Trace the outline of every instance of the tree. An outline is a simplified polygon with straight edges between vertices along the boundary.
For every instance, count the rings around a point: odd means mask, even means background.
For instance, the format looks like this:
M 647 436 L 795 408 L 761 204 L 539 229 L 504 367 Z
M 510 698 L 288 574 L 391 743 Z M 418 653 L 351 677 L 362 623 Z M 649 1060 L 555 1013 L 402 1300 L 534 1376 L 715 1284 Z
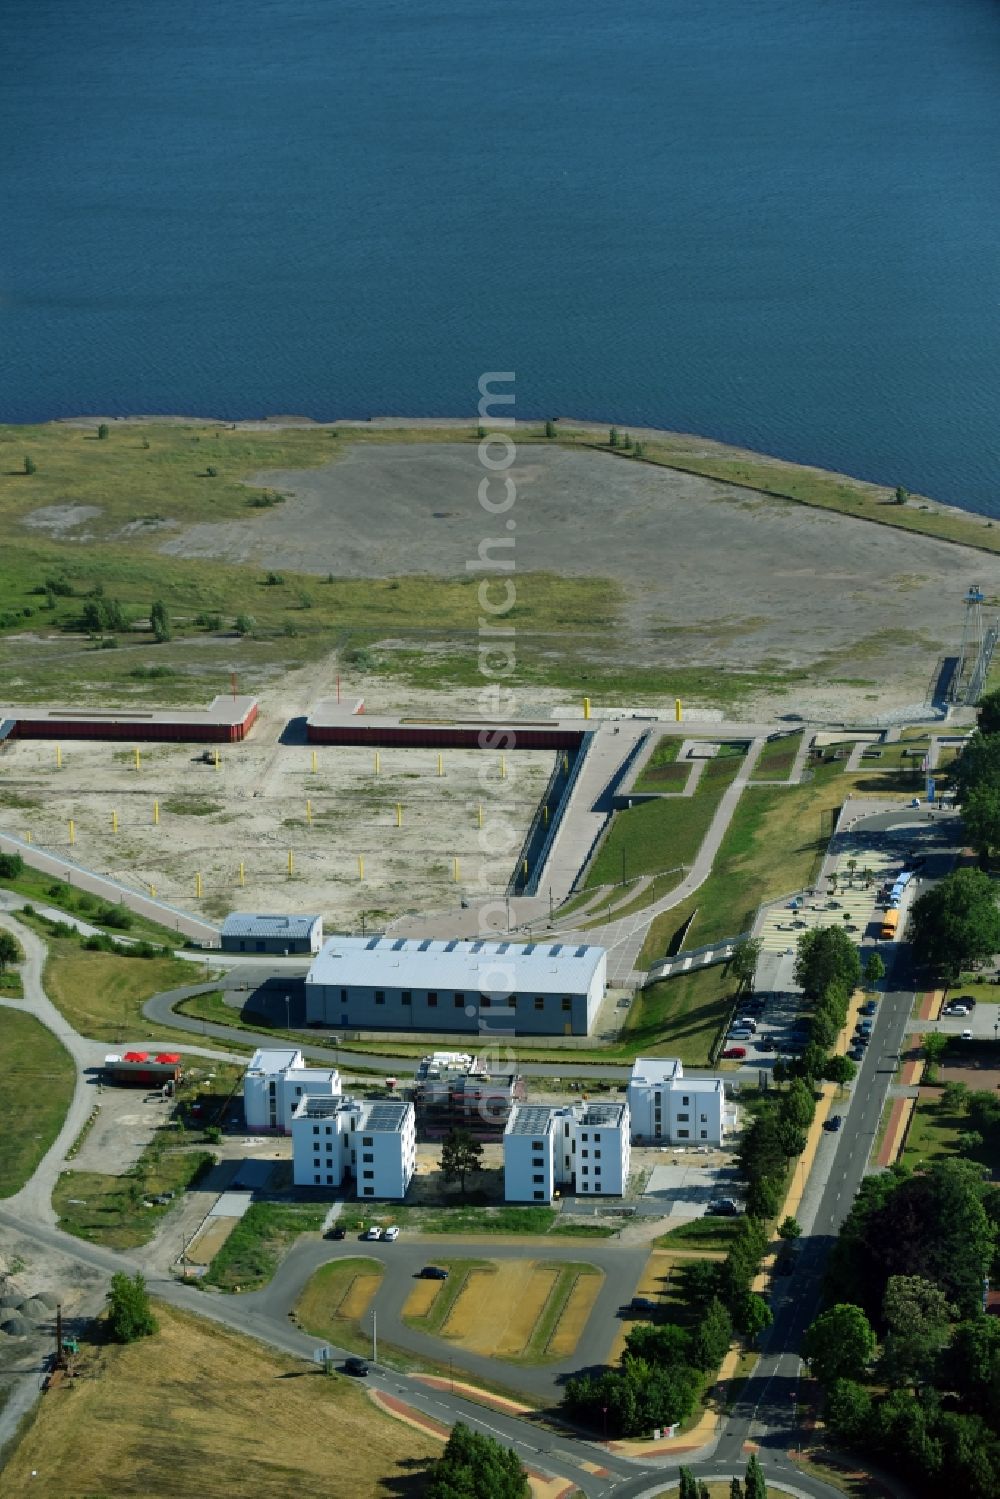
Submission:
M 870 1429 L 872 1412 L 872 1397 L 867 1388 L 853 1380 L 840 1378 L 834 1380 L 828 1390 L 824 1413 L 827 1424 L 838 1438 L 848 1443 L 863 1442 Z
M 679 1486 L 678 1499 L 698 1499 L 698 1482 L 688 1468 L 682 1466 L 679 1470 Z
M 906 505 L 910 497 L 909 491 L 901 485 L 897 485 L 894 491 L 894 503 L 899 506 Z
M 556 429 L 554 421 L 548 419 L 545 423 L 545 437 L 550 440 L 556 436 Z
M 855 1078 L 857 1070 L 856 1064 L 848 1057 L 838 1053 L 830 1055 L 825 1060 L 822 1076 L 825 1080 L 830 1081 L 842 1086 L 846 1086 Z
M 968 840 L 982 858 L 987 859 L 1000 848 L 1000 783 L 982 783 L 971 786 L 962 804 L 962 821 Z
M 18 942 L 14 936 L 5 930 L 0 929 L 0 974 L 4 973 L 8 964 L 16 963 L 21 960 L 21 954 Z
M 434 1464 L 424 1492 L 430 1499 L 482 1499 L 483 1494 L 500 1499 L 525 1499 L 529 1492 L 527 1477 L 515 1453 L 491 1437 L 472 1431 L 459 1421 L 453 1428 L 442 1455 Z
M 608 441 L 610 447 L 617 448 L 620 444 L 619 433 L 617 427 L 613 426 L 610 428 Z
M 113 1274 L 107 1297 L 109 1308 L 108 1315 L 111 1332 L 117 1342 L 129 1343 L 151 1335 L 157 1331 L 158 1325 L 152 1311 L 145 1282 L 141 1273 L 137 1272 L 133 1279 L 121 1272 Z
M 984 695 L 980 700 L 977 713 L 977 727 L 981 736 L 988 736 L 1000 733 L 1000 688 Z
M 254 616 L 246 613 L 241 613 L 236 616 L 234 626 L 236 634 L 240 636 L 247 636 L 252 634 L 256 627 L 256 620 Z
M 870 989 L 874 989 L 885 975 L 886 969 L 885 963 L 878 952 L 873 951 L 869 956 L 864 966 L 863 975 L 866 986 Z
M 786 1216 L 778 1228 L 778 1234 L 782 1239 L 790 1241 L 798 1239 L 802 1234 L 802 1229 L 796 1218 L 792 1216 Z
M 913 907 L 911 922 L 914 949 L 921 960 L 954 981 L 965 965 L 983 962 L 1000 949 L 1000 912 L 997 907 L 993 883 L 980 869 L 962 868 L 950 874 L 918 898 Z
M 689 1362 L 691 1352 L 691 1338 L 686 1330 L 674 1324 L 667 1323 L 659 1326 L 648 1324 L 638 1324 L 627 1334 L 625 1346 L 627 1356 L 634 1359 L 640 1359 L 653 1366 Z
M 465 1197 L 467 1176 L 482 1169 L 483 1145 L 474 1138 L 468 1130 L 454 1127 L 443 1140 L 441 1155 L 441 1170 L 445 1181 L 449 1183 L 458 1181 L 462 1197 Z
M 755 1453 L 751 1453 L 747 1466 L 744 1481 L 744 1492 L 747 1499 L 767 1499 L 767 1490 L 764 1475 Z
M 966 1083 L 952 1080 L 944 1084 L 938 1099 L 938 1108 L 945 1113 L 955 1114 L 964 1112 L 969 1089 Z
M 25 455 L 23 461 L 23 472 L 27 475 L 33 475 L 36 471 L 36 465 L 33 459 L 30 455 Z
M 952 776 L 959 802 L 963 804 L 970 791 L 977 785 L 997 783 L 1000 779 L 1000 734 L 986 734 L 975 732 L 968 740 L 959 759 L 952 768 Z
M 732 1319 L 723 1302 L 717 1297 L 713 1297 L 701 1314 L 691 1335 L 690 1346 L 690 1359 L 694 1366 L 706 1372 L 717 1368 L 728 1350 L 733 1336 Z
M 16 879 L 23 873 L 24 864 L 22 856 L 17 853 L 0 853 L 0 879 Z
M 735 1476 L 731 1479 L 730 1488 L 730 1499 L 744 1499 L 743 1488 L 739 1478 Z
M 102 423 L 98 425 L 97 436 L 98 440 L 106 440 L 109 435 L 109 429 L 107 423 Z
M 150 626 L 155 638 L 158 643 L 168 642 L 172 636 L 172 629 L 165 604 L 158 599 L 152 604 L 150 612 Z
M 782 1202 L 783 1191 L 781 1182 L 769 1177 L 762 1177 L 750 1182 L 746 1197 L 746 1208 L 753 1216 L 763 1219 L 771 1219 L 778 1211 Z
M 806 1329 L 802 1344 L 803 1354 L 820 1384 L 828 1389 L 836 1379 L 861 1379 L 875 1352 L 876 1339 L 868 1319 L 859 1306 L 841 1303 L 833 1306 L 823 1313 Z
M 795 982 L 801 987 L 807 998 L 815 1005 L 832 984 L 838 983 L 849 991 L 857 987 L 860 981 L 860 961 L 856 946 L 845 931 L 835 926 L 806 931 L 799 940 L 794 973 Z
M 773 1322 L 773 1315 L 767 1302 L 757 1293 L 748 1290 L 738 1298 L 733 1308 L 734 1325 L 752 1343 Z
M 936 1360 L 950 1338 L 953 1311 L 941 1289 L 923 1276 L 897 1276 L 889 1277 L 883 1301 L 883 1318 L 888 1330 L 882 1353 L 881 1370 L 889 1382 L 898 1385 L 923 1384 L 932 1377 Z
M 730 971 L 737 980 L 741 991 L 748 989 L 753 985 L 758 961 L 761 953 L 763 944 L 761 939 L 746 938 L 735 944 L 729 965 Z
M 924 1035 L 922 1039 L 922 1051 L 927 1064 L 925 1081 L 932 1084 L 936 1079 L 936 1069 L 949 1044 L 949 1037 L 941 1032 L 931 1032 Z

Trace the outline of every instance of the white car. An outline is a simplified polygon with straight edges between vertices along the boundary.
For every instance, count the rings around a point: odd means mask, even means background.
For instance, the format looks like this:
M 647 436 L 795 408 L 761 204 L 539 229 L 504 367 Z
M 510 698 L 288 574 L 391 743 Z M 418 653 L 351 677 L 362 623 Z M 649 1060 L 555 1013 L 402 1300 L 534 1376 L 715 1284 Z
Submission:
M 971 1029 L 967 1028 L 962 1031 L 961 1036 L 962 1040 L 973 1040 L 973 1033 Z
M 382 1230 L 377 1226 L 372 1226 L 364 1233 L 363 1238 L 366 1241 L 379 1241 L 382 1237 Z
M 390 1242 L 394 1242 L 399 1237 L 399 1230 L 398 1226 L 393 1225 L 386 1228 L 382 1235 L 383 1239 Z
M 971 1012 L 968 1006 L 961 1005 L 954 1005 L 946 1010 L 946 1014 L 952 1017 L 967 1017 Z

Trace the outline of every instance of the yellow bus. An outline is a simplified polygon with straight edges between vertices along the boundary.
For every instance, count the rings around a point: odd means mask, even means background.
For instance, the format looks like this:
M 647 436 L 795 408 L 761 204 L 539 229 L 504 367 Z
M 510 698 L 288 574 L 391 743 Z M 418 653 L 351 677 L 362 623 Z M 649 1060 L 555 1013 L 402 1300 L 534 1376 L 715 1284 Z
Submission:
M 883 917 L 880 933 L 881 940 L 892 940 L 896 937 L 899 919 L 899 913 L 898 909 L 891 909 L 886 911 Z

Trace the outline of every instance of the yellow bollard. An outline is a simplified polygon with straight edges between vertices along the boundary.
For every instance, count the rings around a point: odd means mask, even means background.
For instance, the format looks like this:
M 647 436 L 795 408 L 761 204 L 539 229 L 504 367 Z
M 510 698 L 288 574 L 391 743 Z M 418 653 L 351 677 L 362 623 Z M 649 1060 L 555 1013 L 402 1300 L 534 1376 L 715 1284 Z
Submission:
M 402 827 L 403 821 L 403 811 L 402 804 L 398 803 L 396 805 L 396 827 L 398 828 Z
M 374 774 L 377 775 L 380 773 L 380 754 L 377 749 L 374 753 Z
M 157 894 L 157 887 L 151 884 L 149 888 L 150 888 L 151 897 L 155 899 Z
M 501 780 L 506 779 L 507 774 L 507 770 L 505 757 L 501 754 L 499 762 L 499 775 Z
M 290 878 L 294 872 L 294 858 L 293 851 L 289 849 L 287 857 L 287 871 Z
M 568 754 L 564 753 L 563 756 L 563 773 L 567 774 L 569 769 L 569 765 Z
M 478 826 L 481 830 L 483 826 L 483 807 L 481 803 L 478 806 L 477 818 Z
M 311 769 L 313 773 L 317 773 L 318 767 L 317 752 L 313 749 L 311 756 Z
M 195 880 L 195 893 L 197 899 L 201 899 L 203 887 L 202 882 L 202 877 L 201 873 L 196 873 Z
M 75 829 L 75 820 L 70 819 L 68 824 L 69 834 L 69 841 L 70 845 L 74 845 L 76 840 Z
M 456 856 L 453 861 L 453 881 L 457 883 L 460 878 L 460 869 L 459 860 Z
M 359 880 L 364 880 L 364 856 L 358 856 L 357 865 L 358 863 L 358 876 Z
M 134 749 L 135 768 L 138 772 L 141 768 L 141 753 L 139 748 L 137 745 Z
M 306 817 L 307 823 L 310 827 L 312 824 L 312 814 L 311 801 L 307 799 L 306 802 Z
M 682 702 L 680 698 L 675 698 L 675 720 L 680 723 L 683 719 Z
M 56 766 L 57 769 L 61 769 L 62 765 L 62 756 L 61 745 L 57 745 L 55 750 Z
M 439 751 L 437 758 L 437 774 L 440 778 L 444 774 L 443 767 L 443 755 Z
M 543 807 L 543 825 L 547 828 L 549 821 L 549 807 L 547 803 Z
M 32 834 L 29 829 L 25 834 L 25 841 L 28 845 L 32 843 Z
M 240 861 L 238 871 L 238 876 L 240 887 L 245 886 L 245 866 L 244 861 Z
M 158 800 L 154 800 L 153 807 L 153 825 L 158 826 L 160 821 L 159 806 Z
M 116 810 L 112 810 L 111 817 L 112 832 L 117 834 L 118 828 L 118 815 Z
M 583 716 L 585 720 L 589 720 L 591 716 L 591 701 L 589 697 L 583 697 Z
M 527 857 L 522 862 L 522 870 L 524 879 L 528 879 L 529 867 Z

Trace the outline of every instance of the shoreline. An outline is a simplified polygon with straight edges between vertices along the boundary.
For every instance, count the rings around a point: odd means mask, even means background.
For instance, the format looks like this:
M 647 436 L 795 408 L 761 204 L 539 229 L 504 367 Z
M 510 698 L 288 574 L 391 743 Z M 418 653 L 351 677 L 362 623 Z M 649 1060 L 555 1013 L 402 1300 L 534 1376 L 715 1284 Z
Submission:
M 892 486 L 688 432 L 560 416 L 551 419 L 557 426 L 554 442 L 569 446 L 575 436 L 585 440 L 605 437 L 612 425 L 635 440 L 661 445 L 654 453 L 644 454 L 640 461 L 714 478 L 719 482 L 770 495 L 777 499 L 828 509 L 895 529 L 916 531 L 937 539 L 994 553 L 1000 551 L 1000 533 L 992 546 L 985 537 L 944 535 L 930 527 L 913 524 L 916 512 L 962 524 L 972 532 L 994 529 L 993 519 L 984 513 L 943 502 L 917 491 L 910 491 L 906 505 L 896 508 Z M 295 414 L 280 414 L 228 421 L 210 416 L 175 414 L 112 416 L 95 414 L 56 418 L 41 423 L 0 423 L 0 430 L 52 426 L 84 428 L 104 423 L 118 427 L 198 427 L 250 433 L 294 430 L 354 433 L 433 432 L 474 434 L 482 423 L 477 416 L 410 417 L 385 415 L 324 421 Z M 698 466 L 700 462 L 764 464 L 774 475 L 831 482 L 848 487 L 860 501 L 867 499 L 896 512 L 885 515 L 853 512 L 845 505 L 796 494 L 746 478 L 713 474 Z M 503 428 L 538 442 L 544 418 L 504 420 Z M 618 456 L 636 458 L 621 451 Z

